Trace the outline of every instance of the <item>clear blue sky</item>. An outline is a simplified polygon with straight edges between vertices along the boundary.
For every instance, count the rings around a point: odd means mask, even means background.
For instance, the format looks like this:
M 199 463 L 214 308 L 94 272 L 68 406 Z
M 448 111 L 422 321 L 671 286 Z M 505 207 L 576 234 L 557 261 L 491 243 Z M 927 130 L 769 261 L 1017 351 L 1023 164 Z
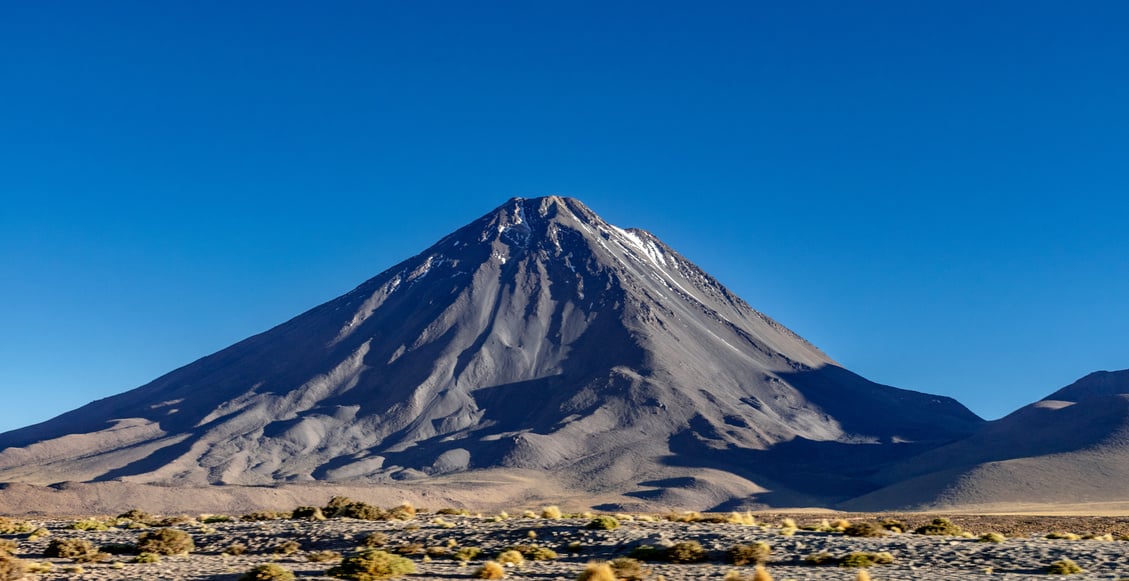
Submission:
M 80 2 L 11 2 L 0 19 L 0 390 L 0 431 L 40 421 L 91 400 L 129 389 L 333 298 L 514 196 L 567 195 L 579 198 L 615 224 L 650 229 L 757 307 L 806 337 L 849 368 L 879 382 L 957 397 L 982 416 L 997 417 L 1094 370 L 1129 368 L 1129 2 L 887 2 Z

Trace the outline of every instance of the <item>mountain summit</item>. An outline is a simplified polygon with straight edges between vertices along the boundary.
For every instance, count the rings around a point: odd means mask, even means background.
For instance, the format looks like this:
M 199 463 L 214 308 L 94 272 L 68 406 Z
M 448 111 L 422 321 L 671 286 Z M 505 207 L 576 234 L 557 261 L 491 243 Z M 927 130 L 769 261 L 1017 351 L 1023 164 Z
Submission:
M 289 321 L 125 393 L 100 400 L 46 422 L 0 435 L 0 481 L 38 482 L 119 480 L 169 484 L 266 484 L 309 481 L 374 482 L 424 478 L 479 469 L 533 469 L 571 476 L 592 488 L 646 494 L 702 485 L 703 474 L 733 475 L 724 496 L 760 502 L 839 499 L 873 489 L 858 469 L 812 484 L 804 471 L 849 466 L 852 451 L 882 460 L 935 447 L 971 433 L 982 421 L 954 400 L 875 384 L 843 369 L 814 346 L 753 308 L 646 230 L 615 228 L 575 199 L 553 196 L 533 199 L 515 198 L 349 292 Z

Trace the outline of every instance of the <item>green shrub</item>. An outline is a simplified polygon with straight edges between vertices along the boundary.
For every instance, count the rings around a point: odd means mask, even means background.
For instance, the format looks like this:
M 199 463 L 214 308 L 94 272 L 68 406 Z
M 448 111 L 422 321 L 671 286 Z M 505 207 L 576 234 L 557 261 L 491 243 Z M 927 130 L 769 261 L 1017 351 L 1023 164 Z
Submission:
M 7 553 L 0 553 L 0 581 L 15 581 L 23 578 L 27 572 L 27 568 L 25 562 Z
M 358 581 L 373 581 L 393 578 L 415 573 L 416 569 L 414 564 L 411 560 L 376 549 L 367 549 L 344 559 L 341 564 L 328 570 L 326 574 L 333 577 Z
M 665 551 L 666 560 L 672 563 L 693 563 L 702 562 L 707 559 L 707 553 L 703 547 L 696 541 L 688 541 L 674 544 Z
M 742 566 L 750 564 L 756 565 L 765 563 L 770 559 L 771 547 L 766 543 L 762 542 L 758 542 L 753 544 L 741 544 L 731 547 L 727 552 L 727 557 L 729 561 L 735 565 Z
M 133 560 L 134 563 L 145 564 L 153 563 L 157 563 L 161 561 L 161 556 L 157 554 L 148 552 L 142 552 L 136 556 Z
M 977 539 L 981 542 L 996 543 L 1001 543 L 1005 542 L 1006 538 L 1005 536 L 999 533 L 993 532 L 983 534 Z
M 547 506 L 542 509 L 541 518 L 548 519 L 558 519 L 562 518 L 562 513 L 558 506 Z
M 263 564 L 255 567 L 241 577 L 239 581 L 294 581 L 295 577 L 294 573 L 285 568 L 275 564 Z
M 890 564 L 894 562 L 894 557 L 888 552 L 873 553 L 863 552 L 852 552 L 837 560 L 840 567 L 850 567 L 867 568 L 881 564 Z
M 1079 574 L 1085 571 L 1073 561 L 1069 559 L 1063 559 L 1053 563 L 1047 567 L 1047 574 L 1062 575 Z
M 191 553 L 195 548 L 192 537 L 184 531 L 168 528 L 162 528 L 142 533 L 138 538 L 137 547 L 138 552 L 147 552 L 162 555 L 177 555 Z
M 76 521 L 68 527 L 73 530 L 90 531 L 105 531 L 109 528 L 104 521 L 92 518 L 90 519 L 84 519 Z
M 887 529 L 879 523 L 866 521 L 860 522 L 852 523 L 843 530 L 844 535 L 851 537 L 881 537 L 887 535 Z
M 487 561 L 474 573 L 473 577 L 480 579 L 503 579 L 505 576 L 505 569 L 503 565 L 494 561 Z
M 830 565 L 838 563 L 839 559 L 824 550 L 820 552 L 811 554 L 804 558 L 805 561 L 813 565 Z
M 601 515 L 592 519 L 585 527 L 589 529 L 602 530 L 614 530 L 618 528 L 620 524 L 618 520 L 614 517 L 609 515 Z
M 946 518 L 937 518 L 932 521 L 932 523 L 925 525 L 914 530 L 914 534 L 930 535 L 953 536 L 960 536 L 964 534 L 963 529 Z

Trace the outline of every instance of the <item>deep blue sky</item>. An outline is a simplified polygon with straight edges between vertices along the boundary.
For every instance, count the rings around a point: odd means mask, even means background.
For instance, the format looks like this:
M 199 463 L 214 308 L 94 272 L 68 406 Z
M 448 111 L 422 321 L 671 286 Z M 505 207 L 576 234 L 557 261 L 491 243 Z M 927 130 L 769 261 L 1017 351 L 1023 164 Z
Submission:
M 1129 368 L 1129 2 L 973 2 L 423 2 L 9 2 L 0 18 L 0 342 L 0 431 L 32 423 L 145 382 L 341 294 L 513 196 L 571 195 L 615 223 L 651 230 L 760 309 L 805 336 L 847 367 L 876 381 L 956 397 L 982 416 L 997 417 L 1094 370 Z

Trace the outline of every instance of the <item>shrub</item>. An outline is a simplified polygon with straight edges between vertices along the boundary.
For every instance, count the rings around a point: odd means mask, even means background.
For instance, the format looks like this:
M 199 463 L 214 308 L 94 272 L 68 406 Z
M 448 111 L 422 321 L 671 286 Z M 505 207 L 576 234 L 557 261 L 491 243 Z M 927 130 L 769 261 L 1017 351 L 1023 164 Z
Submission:
M 43 527 L 39 527 L 30 532 L 27 538 L 32 541 L 38 540 L 45 537 L 50 536 L 50 531 Z
M 32 526 L 28 522 L 14 520 L 4 517 L 0 517 L 0 534 L 18 534 L 28 532 L 32 530 Z
M 1072 540 L 1070 541 L 1078 540 L 1081 538 L 1079 535 L 1072 533 L 1066 532 L 1056 531 L 1050 533 L 1045 536 L 1046 539 L 1057 540 Z
M 469 561 L 475 559 L 482 553 L 482 549 L 478 547 L 464 547 L 455 552 L 454 559 L 461 561 Z
M 767 570 L 762 565 L 757 565 L 754 570 L 754 574 L 750 577 L 746 577 L 736 570 L 728 572 L 723 579 L 723 581 L 773 581 L 772 577 Z
M 813 565 L 829 565 L 837 563 L 838 559 L 829 553 L 824 551 L 811 554 L 804 558 L 805 561 Z
M 664 559 L 664 551 L 657 547 L 650 545 L 639 545 L 633 549 L 629 554 L 629 557 L 642 561 L 660 561 Z
M 247 552 L 247 547 L 245 544 L 236 542 L 237 543 L 233 543 L 222 550 L 221 553 L 225 555 L 237 556 L 242 555 Z
M 521 565 L 525 560 L 522 554 L 518 551 L 510 549 L 512 550 L 506 550 L 502 552 L 497 556 L 496 561 L 504 565 L 504 564 Z
M 388 535 L 380 531 L 374 532 L 366 536 L 362 541 L 362 545 L 371 548 L 377 548 L 385 546 L 388 541 Z
M 139 552 L 147 552 L 162 555 L 177 555 L 191 553 L 195 548 L 192 537 L 187 533 L 178 529 L 163 528 L 143 533 L 138 537 L 137 548 Z
M 396 553 L 402 555 L 413 555 L 425 553 L 425 548 L 423 544 L 418 542 L 414 543 L 409 543 L 398 546 L 395 550 Z
M 984 534 L 979 537 L 979 542 L 998 543 L 1002 543 L 1006 540 L 1005 536 L 999 533 L 994 532 L 990 532 Z
M 387 518 L 394 520 L 409 520 L 415 517 L 417 512 L 413 505 L 406 502 L 390 510 L 387 514 Z
M 18 550 L 18 542 L 10 539 L 0 539 L 0 554 L 15 554 Z
M 840 567 L 857 567 L 866 568 L 881 564 L 890 564 L 894 562 L 894 557 L 888 552 L 873 553 L 861 552 L 851 552 L 838 560 Z
M 617 581 L 617 578 L 611 566 L 607 563 L 589 563 L 577 578 L 577 581 Z
M 255 567 L 241 577 L 239 581 L 294 581 L 295 577 L 294 573 L 285 568 L 275 564 L 263 564 Z
M 224 523 L 233 522 L 235 519 L 227 515 L 209 515 L 200 519 L 202 523 L 209 524 Z M 242 520 L 271 520 L 269 519 L 258 519 L 246 518 L 251 515 L 245 515 Z
M 104 521 L 92 518 L 90 519 L 84 519 L 76 521 L 68 527 L 73 530 L 90 531 L 105 531 L 109 528 Z
M 886 530 L 897 533 L 901 533 L 907 530 L 907 526 L 903 522 L 892 519 L 885 519 L 880 521 L 880 525 Z
M 771 547 L 766 543 L 762 542 L 758 542 L 753 544 L 741 544 L 731 547 L 727 552 L 727 557 L 729 561 L 735 565 L 741 566 L 750 564 L 759 565 L 768 561 L 771 553 Z
M 925 525 L 914 530 L 914 534 L 931 535 L 954 536 L 960 536 L 964 533 L 963 529 L 946 518 L 937 518 L 932 521 L 932 523 Z
M 291 518 L 296 519 L 310 520 L 317 521 L 321 521 L 326 519 L 325 515 L 320 507 L 308 506 L 303 506 L 295 509 L 291 514 Z
M 297 541 L 291 540 L 286 540 L 272 547 L 270 552 L 280 555 L 291 555 L 301 550 L 301 545 Z
M 503 579 L 505 576 L 505 569 L 503 565 L 494 561 L 487 561 L 473 574 L 474 578 L 483 579 Z
M 335 516 L 358 519 L 359 520 L 387 520 L 387 514 L 384 510 L 376 506 L 361 502 L 355 502 L 347 506 Z
M 871 578 L 869 574 L 866 569 L 860 569 L 856 577 L 856 581 L 871 581 Z
M 798 528 L 794 520 L 790 518 L 784 518 L 780 530 L 780 534 L 784 536 L 793 536 L 797 532 Z
M 750 512 L 740 513 L 735 511 L 730 513 L 725 520 L 728 524 L 734 524 L 746 526 L 755 526 L 757 523 L 754 516 Z
M 144 511 L 137 509 L 132 509 L 124 513 L 120 514 L 115 518 L 118 520 L 127 520 L 139 523 L 150 523 L 153 519 L 152 515 Z
M 155 563 L 159 562 L 161 558 L 158 554 L 146 552 L 143 552 L 133 559 L 134 563 L 144 564 L 149 563 Z
M 688 541 L 674 544 L 665 551 L 666 560 L 672 563 L 693 563 L 705 561 L 707 558 L 707 554 L 704 548 L 696 541 Z
M 393 578 L 415 573 L 416 569 L 414 563 L 406 558 L 390 554 L 384 551 L 373 549 L 367 549 L 344 559 L 341 564 L 328 570 L 326 574 L 333 577 L 358 581 L 373 581 Z
M 250 522 L 256 522 L 276 520 L 283 518 L 284 515 L 274 511 L 258 511 L 245 514 L 240 517 L 240 520 Z M 228 522 L 233 519 L 224 515 L 216 515 L 204 519 L 204 523 L 219 522 Z M 226 520 L 214 520 L 216 519 L 228 519 Z
M 1047 567 L 1047 574 L 1062 575 L 1079 574 L 1085 571 L 1073 561 L 1069 559 L 1063 559 L 1053 563 Z
M 321 551 L 316 551 L 309 553 L 306 557 L 307 561 L 312 562 L 326 562 L 341 559 L 342 555 L 336 551 L 328 550 L 323 550 Z
M 50 561 L 36 562 L 27 562 L 26 565 L 27 573 L 38 574 L 51 572 L 53 569 L 53 565 Z
M 547 506 L 542 509 L 541 518 L 548 519 L 559 519 L 562 517 L 562 513 L 558 506 Z
M 609 565 L 612 569 L 616 578 L 622 581 L 642 581 L 646 578 L 648 574 L 642 567 L 642 563 L 635 559 L 624 557 L 620 557 L 609 562 Z
M 45 557 L 70 559 L 76 562 L 96 562 L 108 559 L 109 555 L 98 551 L 91 542 L 84 539 L 72 538 L 74 539 L 53 539 L 48 545 L 44 553 Z
M 458 508 L 452 508 L 448 507 L 437 510 L 435 514 L 440 515 L 466 516 L 470 516 L 470 511 L 466 509 Z
M 589 529 L 604 530 L 614 530 L 619 527 L 620 523 L 615 517 L 608 515 L 601 515 L 592 519 L 585 527 Z
M 21 560 L 7 553 L 0 553 L 0 581 L 15 581 L 24 578 L 27 571 L 26 564 Z
M 558 556 L 556 552 L 548 548 L 535 545 L 516 545 L 507 549 L 514 550 L 518 552 L 527 560 L 535 561 L 540 560 L 555 560 Z
M 881 537 L 887 535 L 887 529 L 877 522 L 871 522 L 870 521 L 853 523 L 846 527 L 843 532 L 846 536 L 855 537 Z

